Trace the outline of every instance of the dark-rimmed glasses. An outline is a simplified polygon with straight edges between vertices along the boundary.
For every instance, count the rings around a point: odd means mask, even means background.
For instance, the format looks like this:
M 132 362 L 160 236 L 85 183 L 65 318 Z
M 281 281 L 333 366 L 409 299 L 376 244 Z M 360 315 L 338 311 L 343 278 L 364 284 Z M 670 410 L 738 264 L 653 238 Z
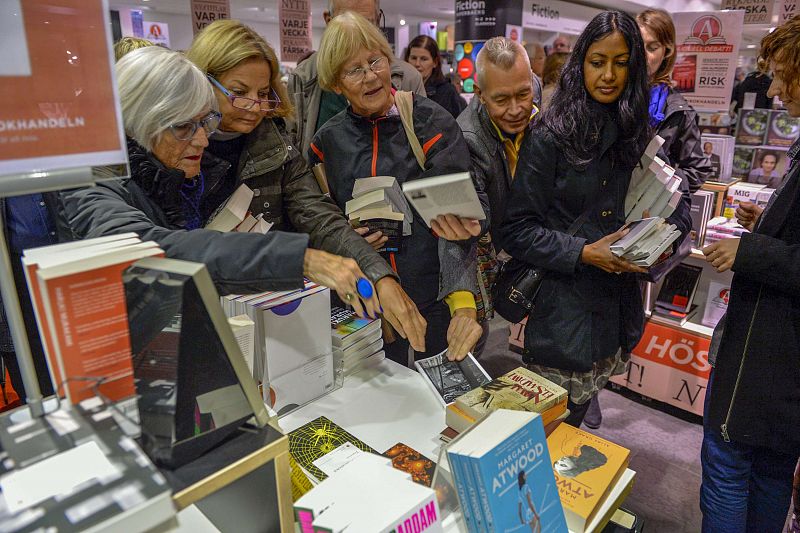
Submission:
M 214 133 L 217 129 L 221 121 L 222 115 L 216 111 L 212 111 L 202 119 L 198 121 L 191 120 L 178 123 L 169 126 L 169 129 L 175 138 L 180 141 L 184 141 L 191 140 L 196 133 L 199 127 L 203 127 L 207 135 Z
M 367 71 L 368 70 L 361 66 L 346 71 L 342 76 L 345 81 L 355 84 L 363 82 L 366 75 Z M 377 73 L 384 71 L 388 66 L 388 60 L 385 56 L 381 56 L 368 63 L 369 68 L 372 72 Z
M 230 91 L 223 86 L 211 75 L 207 74 L 207 78 L 217 87 L 230 102 L 234 108 L 240 109 L 248 111 L 252 111 L 254 106 L 258 106 L 259 111 L 265 113 L 273 112 L 277 109 L 281 102 L 279 97 L 272 87 L 270 90 L 271 98 L 258 100 L 232 94 Z

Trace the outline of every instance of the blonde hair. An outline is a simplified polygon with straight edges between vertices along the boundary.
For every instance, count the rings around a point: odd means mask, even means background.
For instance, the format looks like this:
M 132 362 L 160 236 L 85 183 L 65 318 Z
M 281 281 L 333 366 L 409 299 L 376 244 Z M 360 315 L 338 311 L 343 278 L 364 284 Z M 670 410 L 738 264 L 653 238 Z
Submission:
M 123 119 L 126 134 L 151 153 L 159 137 L 171 125 L 192 119 L 199 114 L 218 109 L 218 104 L 211 87 L 204 74 L 182 54 L 159 46 L 152 46 L 135 50 L 121 58 L 115 66 Z
M 133 37 L 121 37 L 114 45 L 115 62 L 119 61 L 122 57 L 131 52 L 138 49 L 155 45 L 156 44 L 146 39 Z
M 266 60 L 270 67 L 270 87 L 278 96 L 281 102 L 274 112 L 269 113 L 273 117 L 287 117 L 294 112 L 286 87 L 282 82 L 279 64 L 274 49 L 255 31 L 239 21 L 226 19 L 213 22 L 196 35 L 190 47 L 186 52 L 186 56 L 204 72 L 216 78 L 235 67 L 244 60 L 255 58 Z
M 353 12 L 347 12 L 332 19 L 324 32 L 317 57 L 318 82 L 321 88 L 328 91 L 332 91 L 337 82 L 344 64 L 348 61 L 362 49 L 381 52 L 391 64 L 393 55 L 390 46 L 382 32 L 374 25 L 362 16 Z
M 676 39 L 676 33 L 673 21 L 669 13 L 661 9 L 649 9 L 637 14 L 636 19 L 638 25 L 647 29 L 658 41 L 666 50 L 661 64 L 652 77 L 652 84 L 657 84 L 662 83 L 671 84 L 671 76 L 677 56 L 675 43 Z

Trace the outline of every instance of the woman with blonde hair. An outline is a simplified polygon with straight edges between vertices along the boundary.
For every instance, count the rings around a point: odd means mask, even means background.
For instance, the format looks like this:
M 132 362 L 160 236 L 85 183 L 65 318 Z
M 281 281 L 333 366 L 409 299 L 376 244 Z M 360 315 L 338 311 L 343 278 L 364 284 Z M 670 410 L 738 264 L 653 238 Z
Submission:
M 310 235 L 310 247 L 353 259 L 328 259 L 327 272 L 338 280 L 338 295 L 360 312 L 362 303 L 368 315 L 376 315 L 381 306 L 385 317 L 413 346 L 424 347 L 425 323 L 411 300 L 400 287 L 395 274 L 370 244 L 350 227 L 341 210 L 323 193 L 300 153 L 289 141 L 283 119 L 294 112 L 285 87 L 281 82 L 279 64 L 273 48 L 254 30 L 236 20 L 221 20 L 213 23 L 196 35 L 186 55 L 206 75 L 216 97 L 222 117 L 218 130 L 209 139 L 207 165 L 226 167 L 224 178 L 207 193 L 200 207 L 201 212 L 206 218 L 243 183 L 255 192 L 249 209 L 254 216 L 260 215 L 276 229 L 291 228 Z M 378 300 L 367 297 L 355 287 L 364 277 L 375 286 Z
M 399 184 L 419 178 L 470 171 L 470 156 L 461 132 L 452 115 L 429 99 L 393 90 L 390 78 L 391 49 L 381 31 L 359 14 L 347 12 L 336 17 L 328 24 L 317 55 L 318 81 L 322 88 L 344 96 L 350 105 L 327 122 L 316 134 L 310 146 L 309 160 L 324 165 L 332 197 L 342 209 L 352 197 L 356 179 L 370 176 L 393 175 Z M 401 278 L 403 285 L 427 321 L 426 352 L 416 349 L 416 358 L 434 355 L 446 349 L 451 359 L 463 359 L 479 338 L 482 330 L 476 319 L 474 292 L 477 288 L 475 257 L 473 241 L 485 229 L 478 220 L 465 219 L 449 214 L 426 222 L 415 212 L 411 225 L 411 234 L 403 236 L 397 251 L 385 252 Z M 402 364 L 408 364 L 407 343 L 395 342 L 387 347 L 386 356 Z

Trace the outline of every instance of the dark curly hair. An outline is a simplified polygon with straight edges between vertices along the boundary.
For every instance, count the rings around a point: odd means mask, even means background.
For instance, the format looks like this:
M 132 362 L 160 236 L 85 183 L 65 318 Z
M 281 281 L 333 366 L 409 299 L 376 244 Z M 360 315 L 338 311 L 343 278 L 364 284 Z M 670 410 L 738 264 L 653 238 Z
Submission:
M 537 122 L 546 127 L 560 142 L 568 162 L 578 168 L 585 168 L 596 155 L 596 150 L 601 141 L 603 120 L 592 120 L 603 114 L 602 110 L 604 106 L 593 99 L 585 88 L 583 65 L 589 46 L 616 31 L 622 34 L 630 52 L 627 82 L 622 94 L 616 102 L 605 107 L 610 110 L 619 130 L 619 137 L 612 149 L 612 161 L 629 166 L 635 166 L 651 137 L 648 108 L 649 96 L 647 65 L 643 42 L 637 23 L 629 14 L 617 11 L 606 11 L 595 16 L 578 38 L 571 55 L 563 70 L 549 107 L 537 118 Z

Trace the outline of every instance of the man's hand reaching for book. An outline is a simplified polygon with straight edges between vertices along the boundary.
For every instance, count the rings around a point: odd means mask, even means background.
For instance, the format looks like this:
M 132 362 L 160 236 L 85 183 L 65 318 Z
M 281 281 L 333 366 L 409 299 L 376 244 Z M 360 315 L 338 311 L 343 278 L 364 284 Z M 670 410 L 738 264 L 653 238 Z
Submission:
M 479 235 L 481 230 L 480 221 L 456 216 L 451 214 L 437 216 L 439 217 L 430 221 L 430 225 L 434 232 L 440 237 L 450 241 L 465 240 Z
M 368 316 L 372 318 L 377 317 L 380 307 L 377 294 L 373 290 L 371 298 L 365 298 L 361 296 L 357 288 L 358 279 L 365 277 L 358 265 L 353 259 L 342 257 L 319 250 L 308 248 L 305 253 L 303 267 L 305 276 L 312 281 L 335 290 L 343 302 L 352 306 L 354 311 L 361 317 Z
M 360 235 L 376 250 L 380 250 L 388 240 L 388 237 L 383 235 L 383 232 L 377 231 L 370 233 L 370 227 L 364 226 L 362 227 L 355 228 L 356 233 Z
M 463 308 L 455 310 L 450 322 L 447 333 L 447 338 L 448 344 L 447 355 L 448 359 L 458 361 L 463 360 L 466 356 L 475 346 L 482 334 L 482 329 L 476 318 L 476 310 L 471 308 Z
M 377 281 L 376 286 L 383 316 L 403 338 L 407 339 L 412 348 L 416 351 L 425 351 L 425 336 L 427 324 L 414 303 L 401 287 L 397 280 L 388 276 Z
M 753 202 L 741 202 L 737 208 L 735 213 L 738 223 L 748 230 L 753 231 L 755 225 L 764 210 Z

